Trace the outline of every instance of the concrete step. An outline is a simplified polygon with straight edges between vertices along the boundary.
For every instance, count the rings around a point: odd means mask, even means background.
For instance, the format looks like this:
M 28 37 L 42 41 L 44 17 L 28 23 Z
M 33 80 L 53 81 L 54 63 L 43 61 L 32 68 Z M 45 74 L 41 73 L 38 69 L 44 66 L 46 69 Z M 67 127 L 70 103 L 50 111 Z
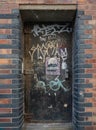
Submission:
M 24 130 L 73 130 L 72 127 L 72 123 L 25 123 L 23 129 Z

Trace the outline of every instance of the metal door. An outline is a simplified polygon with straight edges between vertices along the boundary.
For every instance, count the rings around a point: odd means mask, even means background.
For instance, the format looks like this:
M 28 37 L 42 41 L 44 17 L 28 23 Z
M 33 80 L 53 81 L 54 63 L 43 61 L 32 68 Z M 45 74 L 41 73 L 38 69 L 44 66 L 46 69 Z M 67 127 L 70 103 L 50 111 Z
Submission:
M 24 63 L 25 86 L 25 111 L 27 119 L 27 121 L 29 116 L 29 121 L 46 122 L 70 122 L 71 120 L 72 106 L 72 38 L 72 28 L 70 24 L 71 23 L 60 24 L 56 23 L 58 24 L 28 24 L 25 26 L 24 33 Z

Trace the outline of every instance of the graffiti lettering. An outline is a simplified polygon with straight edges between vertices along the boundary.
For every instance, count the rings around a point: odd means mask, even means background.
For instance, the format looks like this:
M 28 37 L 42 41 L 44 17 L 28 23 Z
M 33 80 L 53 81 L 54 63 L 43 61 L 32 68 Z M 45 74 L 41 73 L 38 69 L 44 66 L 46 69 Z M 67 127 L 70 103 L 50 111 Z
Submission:
M 41 47 L 38 43 L 36 47 L 33 46 L 30 50 L 29 53 L 31 58 L 31 62 L 33 62 L 34 56 L 36 53 L 37 55 L 37 60 L 43 60 L 43 63 L 45 61 L 45 57 L 48 52 L 47 53 L 47 49 L 45 45 L 43 43 Z
M 70 90 L 71 89 L 67 87 L 69 86 L 66 87 L 65 85 L 64 87 L 62 83 L 66 80 L 62 81 L 60 81 L 58 77 L 58 75 L 55 79 L 55 80 L 49 82 L 49 86 L 51 90 L 56 91 L 57 91 L 61 88 L 66 92 Z
M 57 50 L 57 46 L 59 45 L 54 44 L 50 42 L 46 45 L 42 44 L 41 47 L 38 43 L 36 47 L 33 45 L 31 49 L 29 50 L 29 54 L 31 58 L 31 62 L 33 62 L 35 53 L 37 56 L 37 60 L 43 60 L 44 63 L 47 55 L 48 58 L 49 57 L 59 55 L 57 56 L 61 57 L 62 61 L 62 63 L 65 62 L 66 58 L 67 60 L 67 54 L 68 56 L 67 52 L 67 48 L 61 49 L 59 50 L 61 51 Z
M 69 90 L 71 89 L 70 86 L 66 86 L 61 83 L 65 82 L 65 80 L 61 81 L 60 80 L 58 76 L 53 80 L 51 81 L 47 84 L 44 83 L 46 82 L 42 81 L 39 81 L 38 79 L 36 86 L 36 88 L 40 88 L 44 90 L 45 94 L 47 91 L 46 90 L 46 86 L 48 87 L 49 85 L 49 89 L 55 91 L 55 92 L 59 90 L 61 87 L 64 91 L 65 92 L 71 91 Z
M 69 24 L 61 25 L 55 24 L 53 25 L 45 25 L 47 26 L 43 25 L 39 26 L 40 25 L 34 25 L 33 29 L 30 31 L 33 33 L 34 37 L 36 37 L 40 36 L 40 40 L 42 41 L 46 41 L 46 37 L 51 36 L 56 36 L 56 34 L 60 34 L 60 33 L 65 32 L 69 33 L 72 32 L 72 28 L 69 27 Z

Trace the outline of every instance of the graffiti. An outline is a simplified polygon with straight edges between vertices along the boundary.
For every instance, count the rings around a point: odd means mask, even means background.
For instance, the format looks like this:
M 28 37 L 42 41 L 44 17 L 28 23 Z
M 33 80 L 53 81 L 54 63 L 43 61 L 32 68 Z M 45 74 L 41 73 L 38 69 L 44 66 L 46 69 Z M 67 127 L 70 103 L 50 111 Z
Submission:
M 36 47 L 34 46 L 30 49 L 29 53 L 31 58 L 31 62 L 33 62 L 34 56 L 36 53 L 37 55 L 37 60 L 43 60 L 43 63 L 45 61 L 45 57 L 47 53 L 47 49 L 45 45 L 43 44 L 40 46 L 38 43 Z
M 68 56 L 67 52 L 67 48 L 64 48 L 64 50 L 60 49 L 61 56 L 62 60 L 62 69 L 65 70 L 67 69 L 67 64 L 65 60 L 67 59 L 67 54 Z
M 45 94 L 46 92 L 46 87 L 44 86 L 46 86 L 44 82 L 42 81 L 38 81 L 36 85 L 36 88 L 40 88 L 44 90 Z
M 46 38 L 40 36 L 40 40 L 44 42 L 46 42 Z
M 49 57 L 52 55 L 55 55 L 57 49 L 55 45 L 49 42 L 48 45 L 46 45 L 42 44 L 41 47 L 38 43 L 36 47 L 33 45 L 29 52 L 31 58 L 31 62 L 33 62 L 34 57 L 35 53 L 37 56 L 37 60 L 43 60 L 44 63 L 45 61 L 46 56 L 50 56 Z
M 47 25 L 41 24 L 43 25 L 34 25 L 33 29 L 31 31 L 34 37 L 39 37 L 41 42 L 42 41 L 43 41 L 42 44 L 36 43 L 38 44 L 33 45 L 29 51 L 29 54 L 31 58 L 31 62 L 34 62 L 34 60 L 41 63 L 41 62 L 45 64 L 46 69 L 45 70 L 46 76 L 52 75 L 56 75 L 57 76 L 54 80 L 48 81 L 50 82 L 46 84 L 44 81 L 38 80 L 37 79 L 36 87 L 39 88 L 43 89 L 45 92 L 45 93 L 47 92 L 46 87 L 47 86 L 49 86 L 49 90 L 50 89 L 54 91 L 58 91 L 61 88 L 66 92 L 70 90 L 69 88 L 68 88 L 64 85 L 63 84 L 65 81 L 66 76 L 68 79 L 68 69 L 66 59 L 67 61 L 68 56 L 68 52 L 66 47 L 64 48 L 63 46 L 61 49 L 61 44 L 62 44 L 57 37 L 57 33 L 58 34 L 65 32 L 69 33 L 72 32 L 72 28 L 70 28 L 69 24 L 61 25 L 55 24 L 51 25 Z M 63 81 L 60 80 L 58 76 L 60 76 L 60 68 L 65 76 Z
M 30 31 L 32 32 L 34 37 L 39 37 L 40 35 L 40 40 L 45 42 L 46 41 L 46 37 L 51 36 L 56 36 L 56 34 L 59 34 L 65 32 L 69 33 L 72 32 L 72 28 L 69 27 L 69 24 L 61 25 L 56 24 L 50 25 L 46 25 L 42 24 L 41 26 L 37 25 L 34 25 L 33 29 Z
M 70 90 L 71 89 L 64 86 L 63 85 L 62 83 L 66 80 L 60 81 L 58 77 L 58 75 L 55 79 L 55 80 L 49 82 L 49 86 L 51 90 L 56 91 L 57 91 L 61 88 L 66 92 Z
M 62 61 L 62 68 L 63 70 L 65 68 L 64 64 L 65 66 L 65 61 L 67 58 L 67 54 L 68 56 L 67 52 L 67 48 L 62 49 L 61 48 L 59 52 L 59 50 L 58 48 L 57 50 L 58 46 L 57 42 L 53 41 L 55 42 L 51 42 L 51 41 L 47 43 L 47 45 L 42 44 L 42 45 L 37 44 L 37 46 L 35 46 L 33 45 L 29 51 L 29 54 L 31 58 L 31 62 L 33 62 L 34 58 L 34 54 L 35 55 L 38 57 L 35 59 L 40 60 L 42 60 L 43 64 L 44 63 L 46 59 L 46 55 L 47 57 L 51 57 L 56 56 L 61 57 Z
M 49 58 L 51 57 L 47 57 L 46 60 L 46 75 L 60 75 L 60 58 L 55 57 Z
M 61 49 L 60 48 L 61 54 L 62 61 L 65 61 L 67 58 L 67 54 L 68 56 L 67 52 L 67 48 L 65 48 L 63 49 L 65 50 Z
M 68 86 L 63 85 L 62 83 L 66 81 L 65 80 L 61 81 L 59 78 L 59 76 L 58 76 L 53 80 L 48 83 L 49 84 L 45 84 L 45 82 L 44 81 L 40 81 L 38 80 L 36 84 L 36 88 L 40 88 L 44 90 L 45 93 L 47 93 L 46 89 L 46 85 L 48 88 L 49 85 L 49 89 L 55 91 L 55 92 L 59 90 L 61 87 L 64 91 L 65 92 L 71 91 L 69 90 L 72 89 Z

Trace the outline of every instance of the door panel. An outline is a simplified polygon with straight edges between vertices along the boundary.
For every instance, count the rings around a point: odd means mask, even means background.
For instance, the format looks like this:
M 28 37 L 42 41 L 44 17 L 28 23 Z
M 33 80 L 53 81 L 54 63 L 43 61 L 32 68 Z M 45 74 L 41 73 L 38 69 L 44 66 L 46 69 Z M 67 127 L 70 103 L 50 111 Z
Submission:
M 31 116 L 29 116 L 31 121 L 44 121 L 67 122 L 71 121 L 72 101 L 72 38 L 71 40 L 72 34 L 72 29 L 70 25 L 71 24 L 65 23 L 67 24 L 34 24 L 36 25 L 31 24 L 27 24 L 26 23 L 24 33 L 25 31 L 24 39 L 25 37 L 24 50 L 24 60 L 25 88 L 25 113 Z

